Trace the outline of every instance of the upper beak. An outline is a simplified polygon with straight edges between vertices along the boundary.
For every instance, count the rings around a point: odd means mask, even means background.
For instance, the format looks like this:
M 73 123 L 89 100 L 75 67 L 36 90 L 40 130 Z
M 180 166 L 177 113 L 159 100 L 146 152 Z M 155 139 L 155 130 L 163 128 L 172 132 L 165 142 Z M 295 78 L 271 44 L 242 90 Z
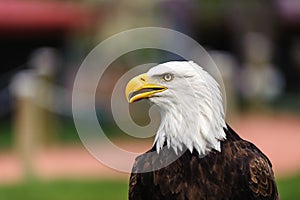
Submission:
M 126 87 L 126 97 L 129 103 L 132 103 L 141 99 L 148 98 L 152 96 L 155 93 L 161 92 L 167 89 L 167 87 L 158 85 L 151 83 L 149 83 L 149 78 L 146 73 L 145 73 L 135 77 L 129 81 Z

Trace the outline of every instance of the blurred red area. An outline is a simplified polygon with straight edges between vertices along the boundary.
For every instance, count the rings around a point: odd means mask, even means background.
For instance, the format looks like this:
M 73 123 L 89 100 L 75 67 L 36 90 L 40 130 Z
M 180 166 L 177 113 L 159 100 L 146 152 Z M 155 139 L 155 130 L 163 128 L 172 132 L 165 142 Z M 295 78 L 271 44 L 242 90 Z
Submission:
M 37 30 L 42 30 L 61 29 L 66 30 L 70 29 L 87 28 L 94 24 L 93 21 L 95 19 L 91 11 L 91 6 L 81 3 L 72 2 L 66 1 L 29 1 L 14 0 L 10 1 L 0 1 L 0 30 L 9 32 L 15 30 L 28 30 L 32 29 Z

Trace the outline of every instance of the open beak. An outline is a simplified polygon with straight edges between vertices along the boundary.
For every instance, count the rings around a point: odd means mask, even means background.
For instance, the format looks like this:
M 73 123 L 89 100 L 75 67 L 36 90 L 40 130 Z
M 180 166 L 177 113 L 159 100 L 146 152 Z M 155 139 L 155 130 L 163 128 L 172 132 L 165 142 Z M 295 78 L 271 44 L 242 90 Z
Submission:
M 149 79 L 146 73 L 145 73 L 135 77 L 129 81 L 126 87 L 126 96 L 129 103 L 133 103 L 134 102 L 145 98 L 149 98 L 154 94 L 160 92 L 161 92 L 167 89 L 167 87 L 162 86 L 151 83 L 149 83 Z

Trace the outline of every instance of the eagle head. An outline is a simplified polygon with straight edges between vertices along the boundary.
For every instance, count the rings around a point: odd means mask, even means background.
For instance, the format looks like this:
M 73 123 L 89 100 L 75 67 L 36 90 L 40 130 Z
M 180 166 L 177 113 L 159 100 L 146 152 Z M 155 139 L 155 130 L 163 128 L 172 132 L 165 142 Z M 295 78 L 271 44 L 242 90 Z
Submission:
M 200 156 L 204 156 L 213 149 L 221 152 L 220 141 L 226 138 L 224 130 L 226 127 L 224 116 L 224 111 L 221 92 L 218 84 L 213 77 L 206 72 L 202 67 L 191 61 L 172 61 L 155 66 L 145 73 L 135 77 L 128 82 L 126 89 L 126 96 L 129 103 L 132 103 L 142 99 L 148 99 L 152 102 L 157 105 L 161 114 L 161 122 L 156 134 L 155 143 L 158 154 L 163 145 L 167 144 L 168 148 L 172 147 L 176 153 L 186 147 L 192 152 L 194 149 L 198 152 Z

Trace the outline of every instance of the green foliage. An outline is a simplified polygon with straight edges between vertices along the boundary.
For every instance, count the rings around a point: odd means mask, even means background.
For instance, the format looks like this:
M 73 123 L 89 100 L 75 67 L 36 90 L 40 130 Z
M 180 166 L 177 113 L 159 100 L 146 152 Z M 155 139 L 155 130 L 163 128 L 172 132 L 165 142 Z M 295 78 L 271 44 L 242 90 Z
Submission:
M 300 198 L 300 175 L 297 176 L 288 178 L 280 179 L 278 182 L 278 187 L 280 195 L 280 199 L 283 200 L 299 200 Z
M 35 182 L 29 182 L 15 185 L 5 186 L 0 186 L 0 199 L 7 200 L 77 200 L 122 200 L 127 199 L 128 184 L 126 180 L 115 181 L 109 180 L 92 180 L 94 181 L 88 180 L 81 181 L 77 180 L 63 180 L 59 181 L 43 182 L 39 181 Z M 278 181 L 278 185 L 280 196 L 282 200 L 296 200 L 300 199 L 300 175 L 295 177 L 281 179 Z
M 0 199 L 3 200 L 103 200 L 110 200 L 127 199 L 127 193 L 128 187 L 127 181 L 67 181 L 35 182 L 29 182 L 21 184 L 8 186 L 0 186 Z

